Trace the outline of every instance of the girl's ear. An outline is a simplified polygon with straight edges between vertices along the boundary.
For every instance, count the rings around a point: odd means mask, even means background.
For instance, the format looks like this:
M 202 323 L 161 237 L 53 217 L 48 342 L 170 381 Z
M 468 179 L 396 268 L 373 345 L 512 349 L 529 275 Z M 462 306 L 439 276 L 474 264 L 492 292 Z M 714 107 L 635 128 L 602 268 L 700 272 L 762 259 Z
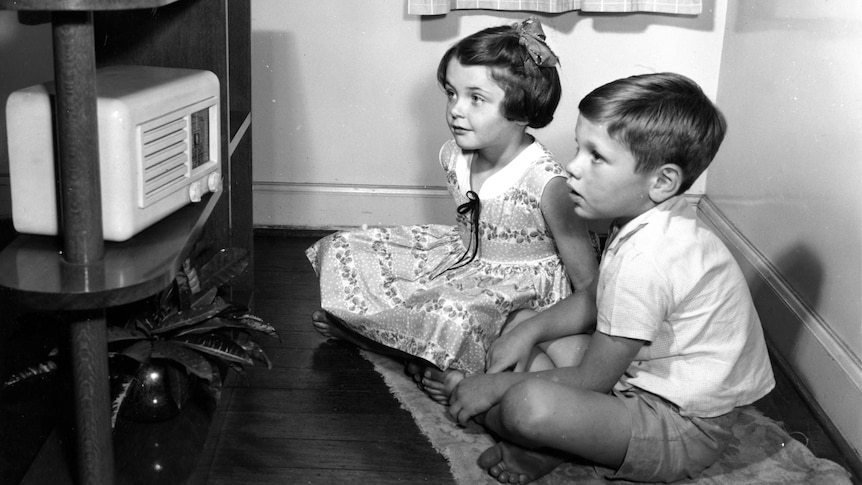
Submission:
M 653 184 L 649 191 L 650 198 L 655 204 L 659 204 L 676 195 L 682 183 L 683 175 L 682 169 L 677 164 L 665 164 L 657 170 Z

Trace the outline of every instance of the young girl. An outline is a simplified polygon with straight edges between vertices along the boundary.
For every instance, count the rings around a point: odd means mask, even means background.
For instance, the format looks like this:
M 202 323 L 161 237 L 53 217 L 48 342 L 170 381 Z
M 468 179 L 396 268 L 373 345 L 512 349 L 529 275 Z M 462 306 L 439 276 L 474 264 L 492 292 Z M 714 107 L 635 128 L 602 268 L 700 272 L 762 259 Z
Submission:
M 336 233 L 319 240 L 306 253 L 320 279 L 322 308 L 311 317 L 323 336 L 345 339 L 370 350 L 405 358 L 408 370 L 435 400 L 445 403 L 444 382 L 450 370 L 468 374 L 525 368 L 535 345 L 588 329 L 595 314 L 591 288 L 597 269 L 596 255 L 584 221 L 575 217 L 562 168 L 547 149 L 525 132 L 529 128 L 544 128 L 552 119 L 561 95 L 556 58 L 547 45 L 539 22 L 531 18 L 522 23 L 485 29 L 458 42 L 446 52 L 439 64 L 437 78 L 447 97 L 446 120 L 454 139 L 444 144 L 438 157 L 447 177 L 448 190 L 457 203 L 457 226 L 431 225 L 384 227 Z M 540 312 L 528 321 L 518 323 L 517 312 L 523 308 Z M 560 302 L 553 312 L 542 312 Z

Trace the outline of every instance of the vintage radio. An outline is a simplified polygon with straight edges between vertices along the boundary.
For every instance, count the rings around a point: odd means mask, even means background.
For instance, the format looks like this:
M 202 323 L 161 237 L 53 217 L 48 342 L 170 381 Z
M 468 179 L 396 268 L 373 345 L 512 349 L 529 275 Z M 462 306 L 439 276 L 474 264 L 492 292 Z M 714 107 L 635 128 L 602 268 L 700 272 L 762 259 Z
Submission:
M 142 66 L 110 66 L 96 72 L 97 109 L 102 211 L 104 239 L 111 241 L 124 241 L 188 203 L 200 201 L 203 194 L 221 189 L 219 86 L 218 78 L 208 71 Z M 54 84 L 50 82 L 18 90 L 8 97 L 6 108 L 13 224 L 18 233 L 53 235 L 58 234 L 59 220 L 58 201 L 59 173 L 56 156 L 54 109 Z

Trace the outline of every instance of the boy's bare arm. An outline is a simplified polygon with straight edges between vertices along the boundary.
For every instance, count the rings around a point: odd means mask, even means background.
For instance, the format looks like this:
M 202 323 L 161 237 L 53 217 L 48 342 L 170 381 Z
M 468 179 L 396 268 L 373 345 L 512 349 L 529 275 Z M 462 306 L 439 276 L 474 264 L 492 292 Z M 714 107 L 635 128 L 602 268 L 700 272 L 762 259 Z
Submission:
M 629 367 L 645 342 L 641 340 L 612 336 L 597 331 L 592 334 L 589 346 L 579 366 L 553 369 L 536 373 L 536 377 L 547 379 L 566 386 L 606 393 L 610 391 Z
M 472 417 L 485 412 L 493 406 L 499 403 L 506 391 L 514 385 L 526 379 L 533 378 L 547 379 L 561 385 L 603 393 L 608 393 L 631 364 L 644 342 L 640 340 L 612 336 L 596 331 L 580 365 L 573 367 L 567 367 L 538 372 L 504 372 L 493 374 L 477 374 L 464 378 L 451 393 L 449 414 L 463 425 Z

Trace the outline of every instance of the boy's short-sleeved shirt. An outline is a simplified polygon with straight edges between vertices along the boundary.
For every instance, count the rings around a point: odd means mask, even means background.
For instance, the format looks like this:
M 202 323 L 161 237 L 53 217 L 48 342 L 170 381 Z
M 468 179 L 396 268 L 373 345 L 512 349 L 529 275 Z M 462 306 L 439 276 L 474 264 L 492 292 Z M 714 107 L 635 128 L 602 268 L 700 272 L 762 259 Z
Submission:
M 598 314 L 597 330 L 608 335 L 647 341 L 614 388 L 621 390 L 639 388 L 660 396 L 678 406 L 682 415 L 708 417 L 725 414 L 735 407 L 751 403 L 768 393 L 775 384 L 760 322 L 744 277 L 732 255 L 720 239 L 697 218 L 695 211 L 682 196 L 676 196 L 630 221 L 610 240 L 601 262 L 597 296 Z

